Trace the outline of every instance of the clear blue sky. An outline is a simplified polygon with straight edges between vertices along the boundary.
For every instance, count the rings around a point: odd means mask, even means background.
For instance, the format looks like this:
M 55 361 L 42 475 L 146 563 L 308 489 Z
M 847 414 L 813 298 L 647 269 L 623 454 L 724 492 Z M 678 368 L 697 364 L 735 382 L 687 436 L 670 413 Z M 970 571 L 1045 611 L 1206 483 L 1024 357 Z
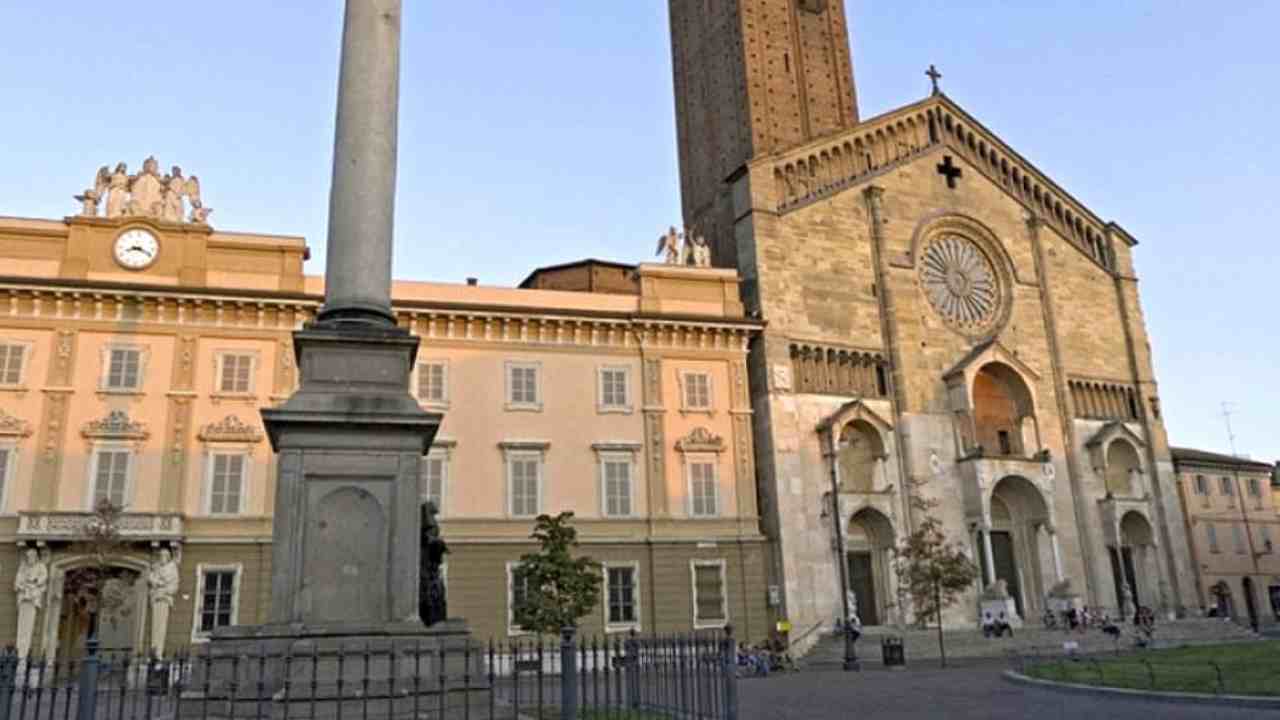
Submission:
M 1220 402 L 1231 401 L 1239 451 L 1270 460 L 1280 455 L 1280 392 L 1276 384 L 1280 205 L 1275 197 L 1280 154 L 1276 40 L 1280 3 L 1239 0 L 1209 4 L 1179 0 L 1020 2 L 848 0 L 861 110 L 868 117 L 926 95 L 925 66 L 938 63 L 947 93 L 1102 216 L 1119 222 L 1142 241 L 1136 258 L 1172 442 L 1222 451 L 1228 448 Z M 660 229 L 678 220 L 679 208 L 666 3 L 662 0 L 407 0 L 405 12 L 396 276 L 513 285 L 533 267 L 588 256 L 634 261 L 646 258 Z M 322 272 L 341 11 L 340 0 L 224 0 L 213 4 L 0 0 L 0 135 L 0 214 L 43 217 L 68 215 L 98 166 L 123 160 L 135 169 L 149 153 L 198 175 L 216 228 L 306 235 L 314 251 L 309 272 Z

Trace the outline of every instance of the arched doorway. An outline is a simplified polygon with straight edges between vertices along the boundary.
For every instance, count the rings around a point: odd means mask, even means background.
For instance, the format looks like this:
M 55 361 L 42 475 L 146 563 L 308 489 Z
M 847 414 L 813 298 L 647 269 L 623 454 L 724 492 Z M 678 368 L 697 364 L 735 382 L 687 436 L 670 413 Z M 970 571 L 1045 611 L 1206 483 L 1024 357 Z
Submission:
M 1017 372 L 1011 367 L 1001 362 L 992 362 L 983 366 L 975 376 L 972 389 L 975 441 L 989 455 L 1027 457 L 1029 444 L 1035 444 L 1034 415 L 1034 403 L 1030 390 Z
M 1152 566 L 1157 560 L 1154 550 L 1154 530 L 1145 516 L 1132 510 L 1122 516 L 1119 527 L 1121 544 L 1119 548 L 1110 547 L 1110 555 L 1116 599 L 1116 606 L 1132 614 L 1138 606 L 1154 607 L 1157 595 L 1157 583 L 1152 579 L 1157 576 Z M 1125 591 L 1126 586 L 1129 591 L 1127 598 Z
M 86 640 L 95 632 L 101 651 L 110 655 L 133 654 L 145 651 L 148 616 L 148 589 L 145 574 L 147 563 L 124 557 L 110 557 L 105 565 L 100 565 L 92 558 L 82 556 L 56 560 L 50 566 L 50 588 L 43 621 L 44 650 L 49 662 L 59 655 L 74 659 L 83 656 Z
M 1020 617 L 1027 618 L 1029 610 L 1039 608 L 1040 600 L 1053 580 L 1051 570 L 1046 572 L 1043 557 L 1045 550 L 1040 540 L 1040 530 L 1050 522 L 1048 506 L 1039 489 L 1027 479 L 1019 476 L 1007 476 L 996 484 L 989 499 L 990 525 L 982 558 L 983 576 L 988 583 L 1004 580 Z
M 1242 589 L 1250 626 L 1255 632 L 1258 630 L 1259 624 L 1258 612 L 1254 595 L 1254 585 L 1252 579 L 1246 576 L 1242 581 Z
M 1141 462 L 1134 446 L 1125 440 L 1118 439 L 1110 443 L 1107 452 L 1107 462 L 1105 478 L 1105 487 L 1108 494 L 1120 497 L 1132 497 L 1141 495 L 1142 488 L 1139 480 L 1141 469 Z
M 1228 584 L 1224 581 L 1219 581 L 1210 588 L 1210 594 L 1214 602 L 1214 613 L 1216 617 L 1223 618 L 1229 618 L 1234 616 L 1234 603 L 1231 590 Z
M 859 615 L 864 625 L 878 625 L 886 622 L 885 611 L 890 594 L 890 554 L 895 543 L 891 521 L 882 513 L 870 507 L 859 510 L 852 516 L 847 527 L 846 546 L 847 580 L 857 602 Z
M 880 435 L 866 420 L 857 419 L 845 426 L 841 432 L 839 443 L 840 478 L 842 483 L 841 492 L 862 493 L 869 493 L 874 491 L 882 460 L 886 455 Z

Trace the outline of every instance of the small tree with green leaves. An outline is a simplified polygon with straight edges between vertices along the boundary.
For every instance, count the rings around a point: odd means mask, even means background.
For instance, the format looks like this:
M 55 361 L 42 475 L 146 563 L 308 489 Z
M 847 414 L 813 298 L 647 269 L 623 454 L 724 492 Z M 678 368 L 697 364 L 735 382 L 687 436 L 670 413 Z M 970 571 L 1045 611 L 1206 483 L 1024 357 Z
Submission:
M 107 498 L 101 498 L 95 504 L 93 512 L 80 530 L 77 542 L 94 561 L 94 565 L 84 568 L 82 577 L 83 587 L 90 588 L 100 599 L 102 591 L 111 575 L 110 557 L 122 553 L 128 544 L 121 536 L 121 517 L 124 512 L 123 506 L 116 505 Z M 93 628 L 93 637 L 98 636 L 96 623 Z
M 598 601 L 601 582 L 599 563 L 586 556 L 573 557 L 572 550 L 578 546 L 576 530 L 569 523 L 575 515 L 571 512 L 563 512 L 554 517 L 544 514 L 537 517 L 532 537 L 542 546 L 538 552 L 524 555 L 516 569 L 517 580 L 525 583 L 524 601 L 514 608 L 514 620 L 523 629 L 543 634 L 555 634 L 567 627 L 576 627 L 579 619 L 592 611 Z
M 941 521 L 928 512 L 938 503 L 917 496 L 912 497 L 912 505 L 920 511 L 919 516 L 923 518 L 895 551 L 895 570 L 900 588 L 910 600 L 917 625 L 923 628 L 931 621 L 936 621 L 941 661 L 945 668 L 946 659 L 942 617 L 943 610 L 954 604 L 975 581 L 978 570 L 965 552 L 962 544 L 948 540 L 942 529 Z

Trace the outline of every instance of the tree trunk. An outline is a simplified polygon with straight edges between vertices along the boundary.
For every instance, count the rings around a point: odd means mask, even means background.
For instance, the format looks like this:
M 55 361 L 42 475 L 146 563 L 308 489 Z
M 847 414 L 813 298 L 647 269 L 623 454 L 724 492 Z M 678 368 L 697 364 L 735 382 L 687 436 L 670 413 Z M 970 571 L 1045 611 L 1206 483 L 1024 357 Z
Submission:
M 945 644 L 944 637 L 942 615 L 941 592 L 940 583 L 935 581 L 935 608 L 937 623 L 937 629 L 941 663 L 941 667 L 946 668 L 946 663 Z

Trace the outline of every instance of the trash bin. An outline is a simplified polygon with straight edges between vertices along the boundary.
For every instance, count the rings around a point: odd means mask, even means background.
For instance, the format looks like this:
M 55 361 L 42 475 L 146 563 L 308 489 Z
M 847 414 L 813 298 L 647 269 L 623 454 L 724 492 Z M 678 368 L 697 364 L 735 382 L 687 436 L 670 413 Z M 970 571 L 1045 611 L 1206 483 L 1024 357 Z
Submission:
M 905 668 L 905 656 L 903 639 L 899 637 L 888 636 L 883 638 L 881 642 L 883 666 L 887 668 Z

